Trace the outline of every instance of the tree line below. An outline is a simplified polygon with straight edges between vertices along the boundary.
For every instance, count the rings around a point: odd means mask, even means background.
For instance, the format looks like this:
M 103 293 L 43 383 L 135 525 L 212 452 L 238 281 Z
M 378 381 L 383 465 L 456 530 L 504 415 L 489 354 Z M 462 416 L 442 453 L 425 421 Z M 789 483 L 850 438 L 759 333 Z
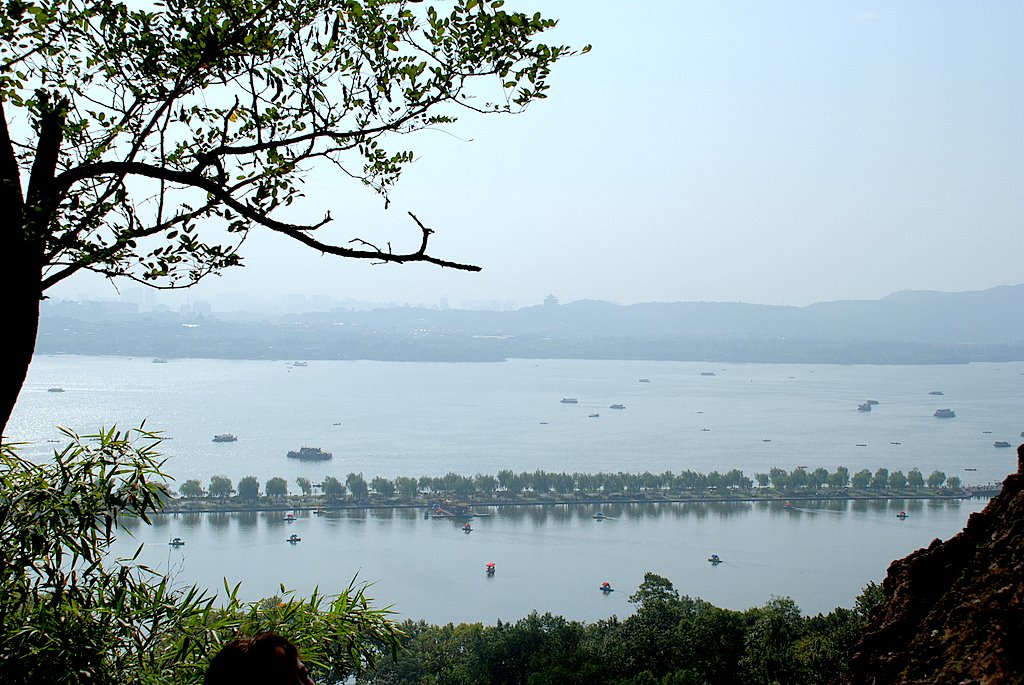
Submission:
M 630 601 L 637 611 L 625 619 L 614 617 L 588 624 L 569 620 L 557 615 L 533 613 L 515 623 L 438 625 L 409 621 L 400 624 L 402 647 L 395 660 L 383 660 L 357 678 L 359 685 L 475 685 L 482 682 L 497 685 L 700 685 L 764 684 L 815 685 L 843 681 L 849 672 L 850 660 L 870 610 L 884 599 L 880 586 L 870 582 L 858 598 L 853 609 L 837 608 L 825 615 L 805 617 L 792 599 L 775 597 L 760 606 L 743 611 L 723 609 L 697 598 L 680 595 L 669 579 L 649 571 Z

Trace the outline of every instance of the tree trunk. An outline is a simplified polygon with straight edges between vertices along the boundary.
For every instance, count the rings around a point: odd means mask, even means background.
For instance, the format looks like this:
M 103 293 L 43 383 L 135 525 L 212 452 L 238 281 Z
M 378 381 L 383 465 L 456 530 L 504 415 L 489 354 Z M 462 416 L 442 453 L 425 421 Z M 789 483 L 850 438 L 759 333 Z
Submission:
M 0 230 L 0 252 L 4 261 L 2 284 L 4 295 L 4 328 L 2 336 L 6 355 L 0 367 L 0 435 L 6 436 L 6 427 L 25 380 L 33 354 L 38 330 L 46 232 L 51 214 L 47 209 L 52 201 L 49 191 L 62 138 L 64 102 L 41 118 L 40 143 L 27 201 L 23 198 L 19 170 L 10 137 L 2 101 L 0 103 L 0 204 L 7 220 Z M 38 152 L 44 153 L 44 159 L 40 161 Z
M 4 320 L 3 340 L 5 352 L 0 374 L 0 429 L 6 441 L 7 435 L 6 427 L 25 380 L 33 354 L 38 330 L 41 273 L 38 267 L 32 268 L 34 260 L 19 258 L 18 249 L 12 249 L 11 241 L 4 235 L 0 240 L 0 253 L 4 254 L 3 286 L 5 307 L 3 308 Z

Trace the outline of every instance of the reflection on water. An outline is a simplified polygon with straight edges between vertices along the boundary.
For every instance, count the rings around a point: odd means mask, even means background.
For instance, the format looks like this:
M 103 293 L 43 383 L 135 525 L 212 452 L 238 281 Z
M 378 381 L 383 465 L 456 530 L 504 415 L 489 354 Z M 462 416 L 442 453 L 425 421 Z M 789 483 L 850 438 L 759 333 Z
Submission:
M 231 513 L 218 512 L 209 514 L 209 523 L 212 528 L 224 528 L 231 524 L 233 520 Z
M 437 622 L 516 620 L 536 609 L 588 621 L 631 613 L 627 599 L 649 570 L 667 576 L 683 592 L 735 610 L 761 605 L 773 595 L 792 596 L 807 614 L 849 605 L 868 581 L 879 581 L 892 560 L 961 530 L 969 514 L 985 506 L 980 500 L 794 500 L 795 509 L 785 510 L 779 501 L 697 503 L 618 503 L 603 505 L 496 506 L 472 522 L 472 533 L 463 533 L 461 521 L 424 519 L 422 509 L 354 509 L 323 512 L 297 511 L 293 522 L 286 521 L 284 512 L 192 513 L 154 517 L 153 527 L 126 520 L 124 538 L 115 542 L 115 554 L 132 555 L 141 540 L 146 544 L 139 561 L 170 573 L 176 584 L 196 584 L 214 591 L 242 580 L 242 596 L 253 600 L 276 593 L 280 584 L 304 594 L 316 587 L 329 594 L 346 586 L 353 576 L 375 584 L 370 594 L 395 607 L 402 616 Z M 605 579 L 623 590 L 610 597 L 595 597 L 594 587 Z M 186 538 L 186 547 L 168 548 L 167 541 L 172 535 Z M 497 563 L 497 573 L 489 580 L 482 570 L 487 561 Z M 713 568 L 705 559 L 714 552 L 725 561 Z M 303 537 L 299 545 L 284 542 L 292 532 Z M 598 510 L 606 514 L 604 521 L 592 518 Z M 910 514 L 904 521 L 895 516 L 901 510 Z

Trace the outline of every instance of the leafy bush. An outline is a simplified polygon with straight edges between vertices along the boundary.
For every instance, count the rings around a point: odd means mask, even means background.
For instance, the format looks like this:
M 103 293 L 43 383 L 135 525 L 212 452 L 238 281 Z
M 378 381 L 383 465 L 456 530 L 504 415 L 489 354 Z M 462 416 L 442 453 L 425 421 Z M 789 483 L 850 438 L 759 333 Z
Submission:
M 397 649 L 401 632 L 388 620 L 389 611 L 373 609 L 362 585 L 353 580 L 338 596 L 294 597 L 283 588 L 281 597 L 248 604 L 238 598 L 239 586 L 227 587 L 222 599 L 193 587 L 177 588 L 164 576 L 132 559 L 114 559 L 108 551 L 122 520 L 135 517 L 148 524 L 168 496 L 168 484 L 157 450 L 159 436 L 140 427 L 123 433 L 113 429 L 82 437 L 65 430 L 69 443 L 47 463 L 38 464 L 22 458 L 13 445 L 0 445 L 0 659 L 3 682 L 118 683 L 200 683 L 208 661 L 222 644 L 237 636 L 276 631 L 294 642 L 318 679 L 331 683 L 374 663 L 380 655 Z

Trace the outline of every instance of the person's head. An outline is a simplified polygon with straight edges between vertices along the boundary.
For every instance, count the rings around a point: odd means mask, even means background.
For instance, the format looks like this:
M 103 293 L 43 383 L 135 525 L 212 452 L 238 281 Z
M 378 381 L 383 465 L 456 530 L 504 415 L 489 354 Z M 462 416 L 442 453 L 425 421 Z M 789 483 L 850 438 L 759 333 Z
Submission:
M 225 645 L 211 661 L 204 678 L 204 685 L 313 685 L 308 670 L 299 658 L 296 647 L 286 639 L 274 633 L 265 633 L 251 638 L 243 637 L 235 639 Z

